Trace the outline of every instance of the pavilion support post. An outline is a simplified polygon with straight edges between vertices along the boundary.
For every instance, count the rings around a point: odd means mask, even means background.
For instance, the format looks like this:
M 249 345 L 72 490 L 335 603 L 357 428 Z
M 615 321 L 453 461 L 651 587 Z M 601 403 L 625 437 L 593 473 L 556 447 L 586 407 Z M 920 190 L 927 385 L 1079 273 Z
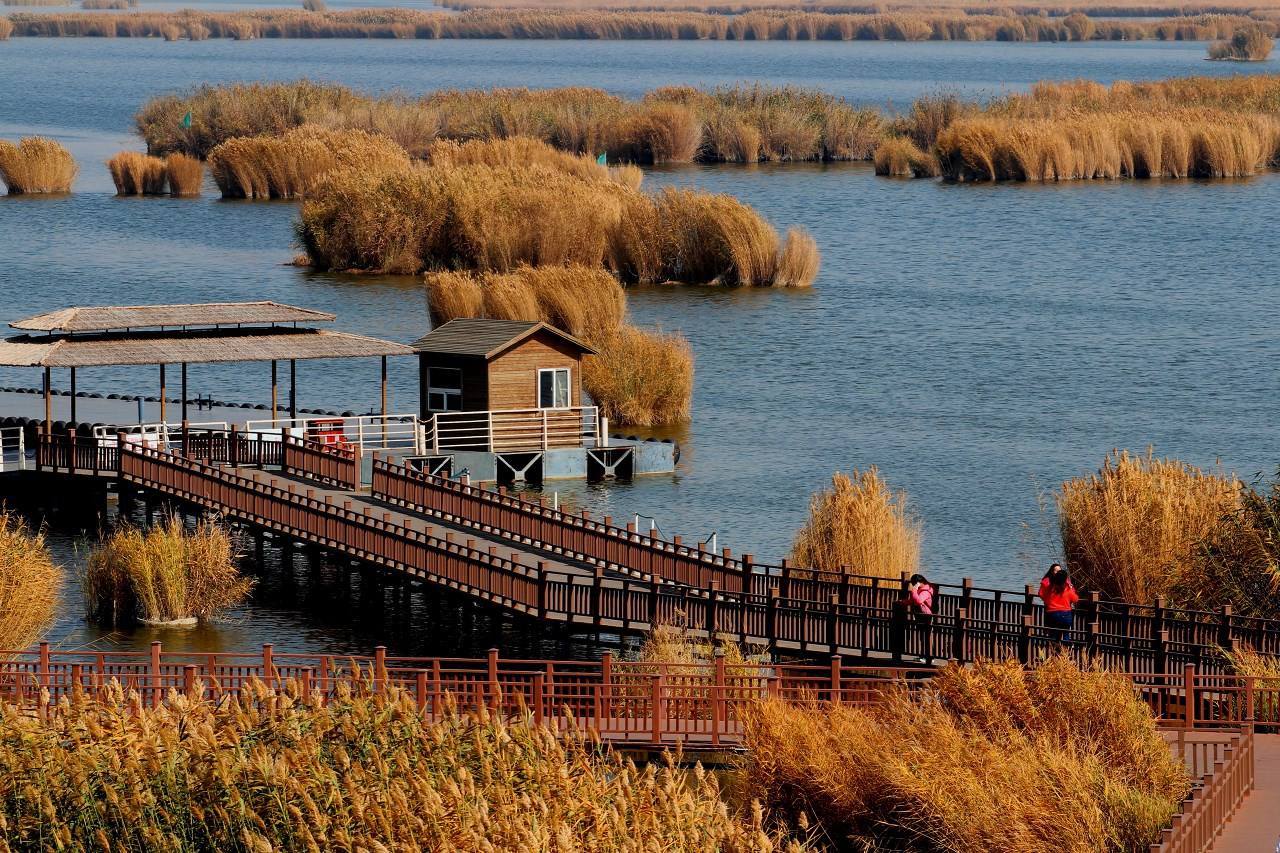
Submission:
M 76 395 L 77 391 L 76 384 L 76 367 L 70 367 L 70 419 L 73 423 L 77 421 L 77 400 Z
M 188 421 L 188 364 L 184 361 L 181 365 L 181 419 L 184 424 Z
M 159 421 L 162 425 L 167 422 L 166 415 L 167 398 L 166 375 L 166 365 L 162 363 L 159 366 L 160 373 L 159 416 Z
M 383 355 L 381 358 L 381 405 L 383 446 L 386 447 L 387 442 L 386 439 L 388 407 L 388 367 L 387 356 Z
M 273 359 L 271 362 L 271 418 L 274 423 L 278 419 L 278 366 L 277 361 Z
M 289 412 L 291 420 L 296 420 L 297 416 L 297 399 L 296 392 L 297 388 L 296 375 L 296 359 L 290 359 L 289 363 L 290 381 L 289 404 Z
M 45 417 L 44 420 L 44 432 L 47 436 L 51 434 L 52 415 L 51 392 L 51 375 L 49 367 L 45 367 L 43 374 L 43 390 Z

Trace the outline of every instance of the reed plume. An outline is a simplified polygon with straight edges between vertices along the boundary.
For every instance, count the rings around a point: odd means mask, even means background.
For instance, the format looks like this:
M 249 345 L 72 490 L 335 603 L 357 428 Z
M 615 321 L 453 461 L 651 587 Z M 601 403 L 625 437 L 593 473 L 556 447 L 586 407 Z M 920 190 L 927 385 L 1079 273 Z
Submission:
M 905 492 L 893 492 L 874 466 L 864 471 L 853 470 L 852 477 L 837 471 L 832 478 L 832 489 L 816 492 L 810 502 L 809 518 L 798 533 L 790 557 L 797 565 L 832 572 L 841 572 L 895 579 L 913 574 L 919 570 L 922 523 L 908 504 Z
M 60 570 L 53 562 L 46 546 L 42 532 L 30 530 L 24 521 L 11 511 L 0 512 L 0 650 L 24 650 L 41 637 L 53 622 L 58 602 L 62 578 Z
M 69 151 L 56 141 L 42 137 L 26 137 L 16 145 L 0 139 L 0 177 L 6 185 L 9 194 L 48 194 L 69 192 L 79 169 Z
M 373 170 L 408 167 L 409 159 L 405 151 L 388 138 L 358 130 L 329 130 L 304 124 L 277 137 L 269 135 L 232 138 L 214 148 L 208 156 L 210 171 L 224 198 L 267 199 L 300 199 L 320 177 L 333 169 L 359 167 Z
M 1177 589 L 1197 586 L 1196 556 L 1203 543 L 1218 542 L 1225 520 L 1240 507 L 1242 485 L 1235 477 L 1206 471 L 1173 459 L 1159 459 L 1150 449 L 1143 455 L 1113 450 L 1097 473 L 1065 481 L 1056 497 L 1063 548 L 1068 568 L 1080 587 L 1101 592 L 1104 597 L 1148 605 L 1159 595 L 1171 596 Z
M 203 182 L 204 166 L 199 159 L 182 154 L 175 153 L 168 155 L 165 159 L 165 168 L 170 194 L 174 196 L 196 196 L 201 193 Z
M 136 152 L 119 152 L 107 162 L 118 195 L 124 196 L 141 195 L 161 195 L 165 193 L 168 180 L 166 165 L 163 159 Z
M 127 525 L 116 529 L 105 541 L 91 552 L 85 571 L 84 586 L 88 615 L 107 625 L 127 623 L 136 618 L 157 623 L 195 618 L 206 621 L 244 601 L 254 582 L 241 576 L 235 560 L 235 544 L 226 529 L 211 521 L 202 522 L 193 530 L 187 531 L 178 517 L 173 516 L 146 531 Z

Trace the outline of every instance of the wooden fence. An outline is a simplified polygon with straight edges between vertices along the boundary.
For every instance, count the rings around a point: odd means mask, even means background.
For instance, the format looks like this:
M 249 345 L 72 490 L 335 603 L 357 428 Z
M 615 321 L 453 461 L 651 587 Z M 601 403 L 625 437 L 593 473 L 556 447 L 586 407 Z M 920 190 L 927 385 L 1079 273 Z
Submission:
M 305 478 L 341 490 L 355 491 L 360 485 L 360 461 L 354 449 L 337 445 L 326 444 L 305 438 L 296 438 L 286 433 L 284 437 L 282 467 L 284 473 Z
M 1187 761 L 1190 773 L 1196 784 L 1173 818 L 1170 827 L 1163 829 L 1160 840 L 1150 845 L 1150 853 L 1203 853 L 1212 849 L 1214 841 L 1253 788 L 1255 775 L 1255 739 L 1253 731 L 1247 727 L 1238 732 L 1188 735 L 1181 733 L 1170 739 L 1172 748 Z

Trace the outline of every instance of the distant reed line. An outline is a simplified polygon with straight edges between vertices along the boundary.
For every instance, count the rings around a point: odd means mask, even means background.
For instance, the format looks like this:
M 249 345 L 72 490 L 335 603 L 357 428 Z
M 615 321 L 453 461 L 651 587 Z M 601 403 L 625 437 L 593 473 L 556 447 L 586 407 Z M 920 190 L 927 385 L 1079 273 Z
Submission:
M 178 40 L 278 38 L 507 39 L 799 41 L 967 41 L 1056 42 L 1102 40 L 1205 40 L 1230 38 L 1240 26 L 1255 24 L 1272 36 L 1280 29 L 1280 20 L 1233 15 L 1178 16 L 1159 21 L 1104 20 L 1076 13 L 1062 17 L 1027 14 L 973 15 L 960 11 L 853 14 L 756 11 L 733 15 L 693 12 L 645 11 L 542 11 L 496 10 L 449 14 L 402 9 L 383 9 L 319 12 L 292 9 L 221 12 L 19 13 L 10 16 L 14 37 L 147 37 Z
M 956 11 L 974 15 L 1038 15 L 1063 16 L 1077 12 L 1096 17 L 1175 17 L 1209 14 L 1246 14 L 1280 9 L 1280 3 L 1245 0 L 1178 4 L 1157 4 L 1138 0 L 1134 2 L 1084 3 L 1067 0 L 1043 3 L 976 3 L 969 0 L 929 0 L 882 3 L 859 3 L 840 0 L 743 0 L 737 2 L 686 0 L 443 0 L 437 5 L 461 11 L 492 9 L 549 11 L 554 10 L 590 11 L 699 12 L 726 15 L 736 15 L 754 11 L 777 12 L 807 12 L 831 14 L 884 14 L 888 13 Z

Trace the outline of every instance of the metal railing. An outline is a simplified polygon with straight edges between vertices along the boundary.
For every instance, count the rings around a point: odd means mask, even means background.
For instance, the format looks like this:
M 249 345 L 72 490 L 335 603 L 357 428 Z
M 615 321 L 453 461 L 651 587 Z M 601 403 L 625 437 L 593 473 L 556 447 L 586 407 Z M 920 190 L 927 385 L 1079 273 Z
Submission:
M 28 458 L 26 444 L 24 427 L 17 426 L 0 428 L 0 473 L 27 470 L 35 467 L 34 459 Z
M 560 448 L 593 447 L 600 443 L 603 435 L 597 407 L 592 406 L 557 409 L 537 409 L 443 412 L 434 414 L 423 422 L 423 445 L 434 454 L 463 450 L 498 452 L 534 451 Z
M 386 415 L 363 415 L 344 417 L 317 417 L 256 420 L 245 422 L 244 433 L 269 439 L 287 432 L 297 438 L 308 438 L 346 447 L 361 455 L 378 450 L 397 450 L 418 455 L 424 453 L 421 425 L 417 416 L 412 414 L 390 414 Z

